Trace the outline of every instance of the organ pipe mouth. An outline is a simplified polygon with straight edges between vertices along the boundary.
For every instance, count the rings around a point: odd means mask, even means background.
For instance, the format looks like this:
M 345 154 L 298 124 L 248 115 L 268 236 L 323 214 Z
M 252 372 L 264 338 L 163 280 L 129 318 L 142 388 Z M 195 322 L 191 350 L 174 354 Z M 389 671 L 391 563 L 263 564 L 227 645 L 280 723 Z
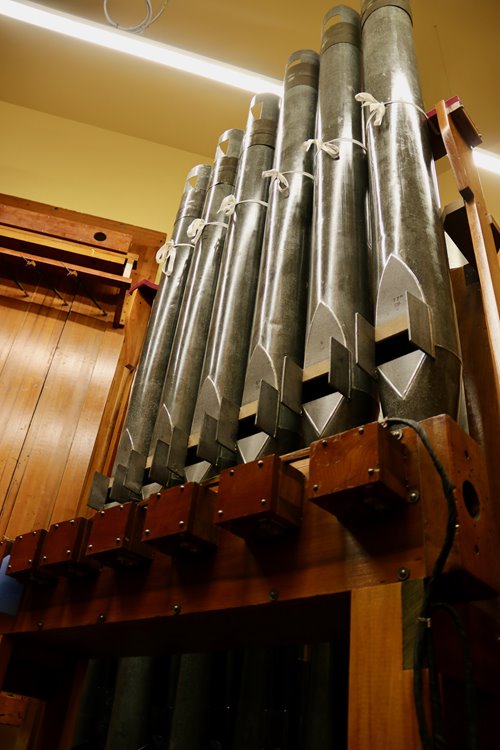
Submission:
M 412 21 L 412 15 L 411 6 L 409 0 L 362 0 L 361 11 L 361 26 L 363 27 L 369 16 L 375 11 L 384 7 L 396 7 L 406 12 Z

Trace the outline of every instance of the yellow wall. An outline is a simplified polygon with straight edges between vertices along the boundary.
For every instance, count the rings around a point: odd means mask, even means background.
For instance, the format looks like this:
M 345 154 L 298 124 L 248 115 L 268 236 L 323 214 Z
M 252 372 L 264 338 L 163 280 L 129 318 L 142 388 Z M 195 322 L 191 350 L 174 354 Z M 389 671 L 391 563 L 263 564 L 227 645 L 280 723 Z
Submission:
M 0 143 L 0 192 L 61 207 L 133 224 L 170 234 L 186 176 L 190 168 L 199 163 L 210 163 L 211 157 L 187 152 L 10 104 L 0 101 L 1 138 Z

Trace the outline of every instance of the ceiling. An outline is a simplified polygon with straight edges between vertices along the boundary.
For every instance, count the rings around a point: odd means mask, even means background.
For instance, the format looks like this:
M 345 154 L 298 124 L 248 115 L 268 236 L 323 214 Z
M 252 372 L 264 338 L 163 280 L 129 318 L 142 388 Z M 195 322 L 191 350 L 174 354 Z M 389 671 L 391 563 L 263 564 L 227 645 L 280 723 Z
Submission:
M 244 127 L 250 94 L 73 40 L 1 17 L 0 24 L 0 100 L 211 157 L 219 134 L 230 127 Z M 299 48 L 319 48 L 322 16 L 332 5 L 331 0 L 251 0 L 170 0 L 166 12 L 146 31 L 145 36 L 281 79 L 288 56 Z M 498 47 L 500 40 L 500 10 L 497 0 L 413 0 L 414 29 L 425 107 L 430 110 L 437 100 L 458 94 L 483 135 L 485 148 L 500 147 L 500 115 Z M 102 0 L 39 0 L 40 4 L 104 23 Z M 125 25 L 142 20 L 145 0 L 110 0 L 109 9 L 115 19 Z M 349 0 L 345 3 L 359 10 L 360 0 Z M 161 0 L 153 0 L 154 7 L 158 8 Z

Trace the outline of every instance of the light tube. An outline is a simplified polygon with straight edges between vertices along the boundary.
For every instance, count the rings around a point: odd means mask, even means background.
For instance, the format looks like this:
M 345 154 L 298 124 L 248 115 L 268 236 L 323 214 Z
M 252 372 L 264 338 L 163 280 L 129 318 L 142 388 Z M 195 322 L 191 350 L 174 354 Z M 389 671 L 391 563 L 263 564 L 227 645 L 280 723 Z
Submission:
M 254 93 L 272 93 L 281 95 L 282 91 L 281 81 L 221 62 L 190 52 L 114 29 L 30 2 L 20 2 L 16 0 L 0 0 L 0 14 L 30 24 L 117 51 L 122 52 L 156 63 Z

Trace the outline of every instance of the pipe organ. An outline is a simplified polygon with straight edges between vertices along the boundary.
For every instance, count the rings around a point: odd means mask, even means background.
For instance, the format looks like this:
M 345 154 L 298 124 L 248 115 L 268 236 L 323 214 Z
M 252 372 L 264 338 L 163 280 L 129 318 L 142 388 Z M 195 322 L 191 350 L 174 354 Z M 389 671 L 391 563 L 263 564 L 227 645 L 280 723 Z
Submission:
M 462 368 L 460 342 L 433 168 L 438 133 L 436 120 L 423 111 L 408 0 L 363 0 L 361 16 L 347 6 L 334 6 L 323 19 L 320 55 L 308 48 L 293 53 L 286 64 L 282 98 L 257 94 L 250 103 L 245 131 L 229 129 L 220 136 L 212 166 L 197 165 L 187 176 L 171 239 L 159 258 L 162 273 L 111 476 L 96 473 L 89 502 L 98 513 L 15 539 L 8 574 L 30 584 L 12 636 L 50 644 L 62 628 L 66 645 L 95 656 L 105 647 L 130 655 L 249 646 L 242 657 L 226 651 L 223 694 L 233 706 L 236 662 L 240 701 L 218 747 L 257 750 L 264 746 L 316 750 L 330 747 L 336 732 L 324 697 L 333 695 L 331 659 L 345 679 L 343 701 L 358 699 L 366 687 L 376 704 L 384 682 L 363 683 L 355 649 L 376 669 L 371 655 L 384 648 L 387 635 L 375 617 L 403 630 L 394 637 L 398 644 L 420 637 L 402 621 L 429 622 L 427 586 L 442 580 L 445 594 L 464 602 L 496 596 L 500 586 L 494 531 L 498 516 L 488 484 L 494 481 L 481 449 L 458 420 Z M 302 697 L 290 697 L 284 680 L 278 686 L 296 712 L 286 734 L 264 729 L 263 707 L 272 669 L 261 645 L 281 641 L 300 643 L 301 672 L 291 680 Z M 195 716 L 205 716 L 214 661 L 195 652 L 175 663 L 180 699 L 172 713 L 171 748 L 202 747 L 201 725 L 188 724 L 189 673 L 197 686 Z M 365 748 L 367 736 L 378 738 L 371 747 L 416 747 L 426 731 L 400 705 L 395 729 L 382 708 L 380 722 L 399 739 L 380 745 L 376 718 L 350 706 L 342 724 L 343 747 Z M 396 648 L 392 668 L 399 689 L 408 697 L 409 661 Z M 439 476 L 445 476 L 454 494 L 446 513 Z M 49 599 L 35 582 L 50 581 Z M 90 643 L 99 628 L 100 649 Z M 317 702 L 305 696 L 306 683 Z M 252 705 L 260 716 L 252 725 Z

